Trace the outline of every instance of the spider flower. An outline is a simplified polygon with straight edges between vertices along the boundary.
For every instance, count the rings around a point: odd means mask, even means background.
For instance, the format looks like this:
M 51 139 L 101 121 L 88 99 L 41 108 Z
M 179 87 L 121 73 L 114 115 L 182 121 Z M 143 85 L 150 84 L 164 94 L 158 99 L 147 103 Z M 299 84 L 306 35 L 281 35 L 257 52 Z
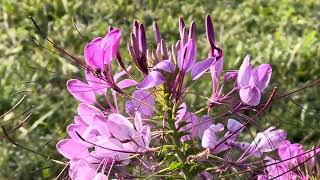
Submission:
M 239 92 L 241 100 L 246 104 L 252 106 L 257 106 L 259 103 L 261 98 L 261 94 L 267 86 L 270 80 L 272 72 L 272 67 L 268 64 L 264 64 L 257 66 L 259 67 L 252 68 L 251 64 L 250 63 L 250 57 L 248 54 L 244 59 L 244 60 L 239 70 L 237 78 L 237 82 L 239 87 Z
M 105 70 L 105 66 L 106 64 L 110 64 L 113 58 L 115 58 L 119 50 L 121 36 L 121 32 L 120 29 L 113 29 L 104 37 L 99 37 L 95 38 L 88 44 L 86 46 L 84 50 L 84 54 L 87 65 L 92 67 L 94 68 L 98 68 L 102 70 Z
M 264 173 L 258 176 L 258 180 L 277 179 L 275 180 L 297 179 L 308 180 L 310 176 L 309 173 L 312 172 L 315 167 L 315 160 L 316 156 L 320 153 L 320 148 L 313 148 L 306 152 L 303 148 L 301 144 L 293 143 L 292 145 L 290 141 L 283 141 L 280 145 L 278 150 L 278 154 L 280 158 L 279 160 L 275 160 L 269 157 L 266 157 L 266 168 L 264 169 Z M 306 168 L 295 168 L 302 165 Z
M 136 153 L 139 153 L 147 151 L 149 147 L 150 137 L 150 127 L 146 125 L 143 125 L 140 114 L 137 111 L 134 122 L 134 126 L 126 117 L 116 113 L 110 114 L 107 117 L 100 111 L 92 105 L 80 104 L 78 108 L 79 116 L 76 117 L 74 124 L 69 125 L 67 129 L 68 130 L 69 138 L 61 140 L 57 145 L 57 150 L 65 157 L 70 160 L 70 167 L 69 172 L 74 179 L 83 179 L 94 176 L 94 172 L 99 169 L 99 165 L 104 165 L 112 163 L 124 164 L 128 163 L 130 156 Z

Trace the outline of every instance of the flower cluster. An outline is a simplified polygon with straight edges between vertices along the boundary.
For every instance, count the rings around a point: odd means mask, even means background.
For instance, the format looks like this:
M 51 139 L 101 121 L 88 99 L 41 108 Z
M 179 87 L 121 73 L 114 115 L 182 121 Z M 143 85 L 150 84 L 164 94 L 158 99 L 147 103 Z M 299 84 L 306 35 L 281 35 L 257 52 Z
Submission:
M 210 49 L 207 57 L 202 60 L 197 61 L 197 34 L 196 25 L 193 21 L 188 29 L 181 17 L 179 21 L 179 40 L 169 47 L 162 38 L 158 25 L 154 22 L 153 27 L 155 43 L 148 47 L 144 25 L 135 20 L 128 45 L 130 60 L 134 66 L 135 72 L 131 66 L 127 66 L 120 53 L 121 30 L 111 27 L 105 37 L 95 38 L 84 47 L 84 56 L 86 65 L 85 74 L 86 81 L 72 79 L 67 82 L 68 91 L 80 102 L 77 110 L 78 114 L 74 118 L 74 122 L 67 127 L 68 138 L 61 140 L 57 145 L 57 149 L 63 156 L 69 160 L 69 178 L 74 179 L 93 179 L 98 180 L 111 178 L 126 179 L 156 177 L 170 177 L 189 179 L 198 178 L 210 179 L 235 172 L 257 169 L 256 173 L 250 173 L 253 178 L 264 179 L 286 176 L 304 178 L 309 174 L 301 171 L 291 172 L 289 168 L 311 158 L 309 166 L 314 167 L 316 150 L 305 153 L 300 145 L 292 144 L 286 140 L 287 132 L 273 126 L 260 131 L 254 137 L 247 127 L 256 121 L 259 115 L 268 106 L 268 101 L 263 101 L 262 95 L 269 83 L 272 72 L 271 64 L 263 64 L 253 68 L 248 54 L 238 70 L 223 70 L 223 51 L 216 45 L 214 30 L 211 17 L 206 15 L 206 36 Z M 208 73 L 212 77 L 212 95 L 207 100 L 207 106 L 192 112 L 186 100 L 192 86 Z M 274 160 L 268 156 L 278 150 L 282 161 Z M 245 137 L 244 132 L 252 135 L 252 140 Z M 249 118 L 250 111 L 255 112 L 255 116 Z M 261 166 L 266 167 L 261 173 Z M 116 63 L 119 68 L 113 68 Z M 224 113 L 217 113 L 223 111 L 227 107 Z

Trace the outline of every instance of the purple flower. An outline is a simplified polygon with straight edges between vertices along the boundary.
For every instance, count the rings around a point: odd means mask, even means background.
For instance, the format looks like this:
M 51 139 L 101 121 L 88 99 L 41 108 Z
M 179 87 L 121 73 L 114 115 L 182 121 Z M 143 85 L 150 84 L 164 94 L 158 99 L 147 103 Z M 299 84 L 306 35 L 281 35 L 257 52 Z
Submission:
M 247 55 L 244 60 L 239 70 L 237 78 L 237 82 L 239 87 L 239 92 L 241 100 L 246 104 L 252 106 L 257 106 L 259 103 L 261 98 L 261 94 L 267 86 L 270 80 L 271 75 L 272 73 L 272 69 L 270 65 L 268 64 L 263 64 L 253 69 L 250 63 L 250 57 L 251 56 Z
M 217 154 L 224 151 L 229 148 L 228 143 L 232 142 L 236 142 L 237 138 L 238 140 L 239 135 L 243 129 L 243 125 L 239 122 L 233 119 L 229 119 L 227 125 L 228 132 L 221 138 L 216 137 L 218 136 L 215 134 L 221 132 L 225 129 L 224 128 L 223 124 L 219 123 L 217 124 L 213 124 L 206 130 L 204 132 L 202 139 L 202 147 L 206 148 L 210 148 L 212 153 Z
M 216 59 L 212 57 L 210 57 L 206 59 L 195 64 L 191 72 L 191 76 L 192 80 L 195 80 L 199 78 L 216 63 L 217 63 Z
M 177 63 L 180 70 L 181 71 L 185 73 L 185 72 L 189 72 L 193 67 L 196 61 L 196 45 L 193 39 L 189 39 L 187 43 L 178 51 Z
M 173 63 L 169 60 L 164 60 L 162 61 L 161 61 L 153 67 L 153 70 L 161 70 L 169 73 L 173 73 L 175 71 L 175 67 Z
M 315 165 L 314 163 L 315 157 L 315 153 L 320 153 L 320 148 L 316 149 L 312 148 L 307 154 L 303 149 L 302 145 L 295 143 L 293 144 L 289 141 L 283 141 L 280 145 L 278 150 L 278 154 L 281 160 L 275 160 L 269 157 L 266 158 L 267 162 L 266 164 L 266 168 L 264 169 L 264 173 L 258 176 L 258 180 L 265 180 L 277 177 L 279 177 L 275 179 L 283 180 L 290 179 L 297 179 L 308 180 L 308 171 L 305 169 L 313 169 Z M 291 169 L 301 165 L 303 162 L 306 168 L 296 168 L 294 172 Z
M 185 103 L 184 103 L 180 105 L 179 110 L 177 113 L 175 124 L 176 128 L 181 132 L 183 131 L 187 133 L 188 134 L 181 137 L 181 141 L 184 142 L 188 140 L 191 140 L 195 138 L 198 132 L 198 128 L 200 127 L 196 127 L 196 126 L 198 122 L 198 118 L 192 113 L 187 111 L 187 107 Z
M 266 180 L 270 179 L 281 180 L 293 180 L 297 179 L 297 178 L 296 174 L 289 170 L 289 167 L 284 164 L 283 162 L 275 160 L 271 158 L 266 158 L 265 160 L 269 161 L 266 164 L 267 166 L 265 170 L 265 174 L 259 175 L 257 179 L 260 180 Z
M 138 84 L 135 80 L 129 79 L 124 79 L 120 81 L 118 80 L 128 73 L 126 71 L 130 71 L 130 66 L 126 69 L 128 70 L 117 73 L 107 81 L 105 76 L 99 77 L 95 77 L 91 71 L 87 71 L 86 73 L 86 77 L 87 83 L 85 83 L 81 81 L 76 79 L 72 79 L 67 82 L 67 88 L 70 93 L 71 94 L 79 101 L 83 103 L 90 104 L 95 104 L 96 102 L 96 94 L 103 95 L 106 93 L 107 89 L 113 86 L 113 84 L 121 90 L 130 87 L 134 86 Z
M 87 65 L 94 68 L 98 68 L 102 70 L 106 69 L 105 68 L 105 64 L 110 64 L 113 58 L 115 58 L 119 48 L 120 43 L 121 33 L 120 29 L 113 29 L 104 37 L 103 38 L 99 37 L 94 39 L 88 44 L 86 46 L 84 50 L 84 54 Z
M 134 117 L 137 111 L 138 112 L 140 113 L 142 118 L 151 118 L 154 112 L 155 102 L 154 98 L 152 94 L 146 91 L 140 90 L 136 90 L 133 94 L 132 96 L 133 100 L 127 101 L 125 105 L 126 111 L 131 117 Z
M 291 144 L 291 142 L 289 141 L 285 141 L 279 146 L 278 153 L 278 154 L 281 160 L 283 160 L 286 165 L 289 166 L 297 166 L 307 160 L 306 165 L 312 168 L 315 166 L 315 154 L 316 154 L 320 153 L 320 148 L 311 148 L 310 152 L 305 152 L 302 145 L 297 143 Z M 312 158 L 309 160 L 307 159 Z
M 78 101 L 89 104 L 94 104 L 96 101 L 96 99 L 93 87 L 88 84 L 76 79 L 72 79 L 67 81 L 67 88 L 71 95 L 72 94 Z
M 275 150 L 279 148 L 280 144 L 284 142 L 287 136 L 287 132 L 283 130 L 279 129 L 276 129 L 275 127 L 271 127 L 262 132 L 258 133 L 251 144 L 247 146 L 248 145 L 244 145 L 243 147 L 245 152 L 244 155 L 247 154 L 247 157 L 242 159 L 245 159 L 250 156 L 253 155 L 257 156 L 255 157 L 259 157 L 265 152 L 270 152 Z
M 97 173 L 100 164 L 105 164 L 114 161 L 121 163 L 129 163 L 128 157 L 133 154 L 139 152 L 145 152 L 149 147 L 150 140 L 151 136 L 150 131 L 150 127 L 143 124 L 138 112 L 135 117 L 134 125 L 125 117 L 116 113 L 110 114 L 106 118 L 101 111 L 90 105 L 80 104 L 78 110 L 80 117 L 75 118 L 76 122 L 68 126 L 67 130 L 70 138 L 59 141 L 57 145 L 57 149 L 62 155 L 70 160 L 70 165 L 69 174 L 72 179 L 102 178 L 105 175 Z
M 160 72 L 156 71 L 151 71 L 138 86 L 139 89 L 145 90 L 156 86 L 161 84 L 165 82 L 165 78 L 164 77 Z

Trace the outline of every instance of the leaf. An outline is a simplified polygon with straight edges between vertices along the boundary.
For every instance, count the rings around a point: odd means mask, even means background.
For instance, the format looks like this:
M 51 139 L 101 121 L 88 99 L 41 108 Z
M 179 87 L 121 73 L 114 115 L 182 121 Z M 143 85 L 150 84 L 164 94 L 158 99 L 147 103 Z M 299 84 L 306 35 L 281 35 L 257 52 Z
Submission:
M 172 171 L 177 169 L 181 169 L 183 166 L 183 164 L 184 163 L 175 161 L 173 162 L 169 165 L 169 169 L 167 170 Z

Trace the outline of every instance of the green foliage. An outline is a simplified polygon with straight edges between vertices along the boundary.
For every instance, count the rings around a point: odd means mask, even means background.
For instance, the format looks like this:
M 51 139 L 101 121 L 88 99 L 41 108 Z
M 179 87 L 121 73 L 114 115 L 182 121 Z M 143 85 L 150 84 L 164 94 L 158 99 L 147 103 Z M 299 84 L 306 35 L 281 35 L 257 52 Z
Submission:
M 73 117 L 77 103 L 66 91 L 65 82 L 72 77 L 83 77 L 80 73 L 79 69 L 69 64 L 64 60 L 38 47 L 33 39 L 46 46 L 51 46 L 37 35 L 34 27 L 28 17 L 32 16 L 46 34 L 58 44 L 81 58 L 84 44 L 95 36 L 103 36 L 109 24 L 123 29 L 122 54 L 126 57 L 125 47 L 133 19 L 138 19 L 145 24 L 148 34 L 148 41 L 152 43 L 152 21 L 157 20 L 164 39 L 172 43 L 178 38 L 177 23 L 177 18 L 182 16 L 188 24 L 194 19 L 197 23 L 199 34 L 198 43 L 199 57 L 205 57 L 209 48 L 205 41 L 204 20 L 206 12 L 212 15 L 216 30 L 217 42 L 224 52 L 224 59 L 227 67 L 238 67 L 242 59 L 247 53 L 251 54 L 255 63 L 272 63 L 274 71 L 270 88 L 277 85 L 279 93 L 289 92 L 302 86 L 307 83 L 320 77 L 320 38 L 319 34 L 320 24 L 320 1 L 315 0 L 303 1 L 288 0 L 272 1 L 258 1 L 254 0 L 240 1 L 225 0 L 220 2 L 205 0 L 164 1 L 152 0 L 122 0 L 74 1 L 58 0 L 54 1 L 26 0 L 20 2 L 12 0 L 1 0 L 0 49 L 0 114 L 7 112 L 23 95 L 27 95 L 26 100 L 14 111 L 0 119 L 0 124 L 7 129 L 13 128 L 31 113 L 32 114 L 23 126 L 9 135 L 19 144 L 51 157 L 61 159 L 55 151 L 55 142 L 65 136 L 65 129 L 67 121 Z M 275 102 L 270 112 L 260 119 L 258 124 L 274 124 L 289 131 L 290 137 L 297 141 L 308 144 L 318 143 L 319 127 L 317 116 L 319 112 L 311 109 L 319 108 L 320 88 L 313 87 L 293 95 L 292 100 L 282 100 Z M 43 179 L 55 177 L 63 167 L 33 153 L 21 149 L 9 143 L 1 133 L 0 138 L 0 179 Z M 203 95 L 210 95 L 210 90 L 207 79 L 204 79 L 192 90 Z M 205 101 L 198 96 L 187 100 L 193 104 L 205 105 Z M 176 168 L 182 166 L 173 161 L 169 168 Z M 191 166 L 190 171 L 197 172 L 201 167 Z M 73 25 L 73 18 L 81 34 L 80 35 Z M 195 110 L 201 107 L 190 107 Z M 192 103 L 196 101 L 201 103 Z

